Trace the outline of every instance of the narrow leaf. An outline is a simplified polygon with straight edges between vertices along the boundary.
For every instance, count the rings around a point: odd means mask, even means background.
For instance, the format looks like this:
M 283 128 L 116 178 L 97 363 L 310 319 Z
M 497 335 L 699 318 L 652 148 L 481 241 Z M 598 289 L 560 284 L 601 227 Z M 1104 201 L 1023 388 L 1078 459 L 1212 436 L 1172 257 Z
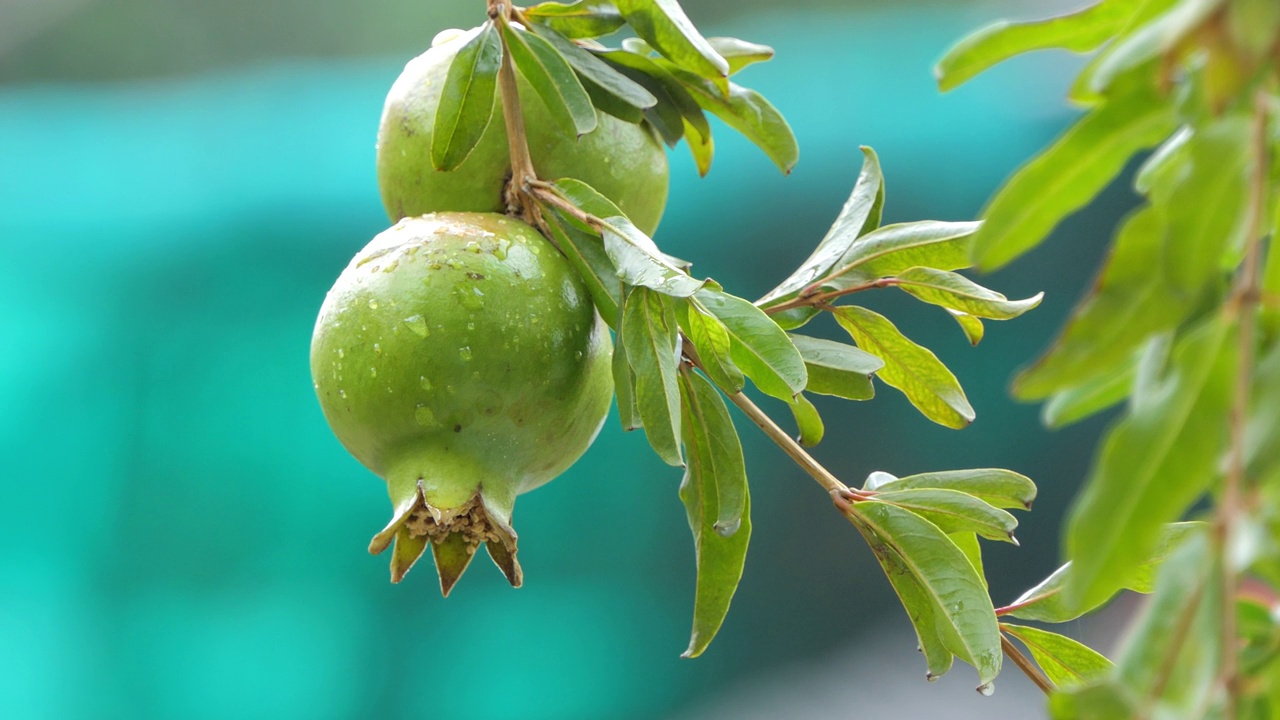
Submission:
M 596 307 L 601 316 L 611 328 L 617 329 L 620 309 L 622 305 L 622 284 L 612 263 L 605 252 L 601 238 L 583 232 L 573 225 L 560 213 L 544 206 L 543 213 L 553 240 L 587 286 Z
M 650 288 L 663 294 L 675 297 L 690 297 L 705 284 L 691 277 L 668 260 L 658 249 L 651 239 L 624 217 L 617 216 L 606 219 L 602 232 L 605 250 L 617 269 L 619 277 L 628 285 Z
M 612 2 L 601 0 L 581 0 L 568 4 L 553 2 L 544 2 L 525 9 L 524 14 L 531 20 L 544 23 L 565 37 L 582 39 L 599 37 L 611 34 L 621 28 L 626 23 L 621 14 Z
M 1158 213 L 1148 207 L 1130 216 L 1120 231 L 1098 280 L 1076 308 L 1060 336 L 1043 356 L 1016 377 L 1013 384 L 1013 395 L 1024 400 L 1041 399 L 1060 391 L 1081 385 L 1103 375 L 1114 375 L 1132 364 L 1133 355 L 1151 335 L 1175 327 L 1190 309 L 1189 304 L 1170 289 L 1160 273 L 1151 270 L 1159 265 L 1159 254 L 1165 230 Z
M 916 632 L 920 651 L 925 656 L 927 667 L 926 680 L 935 680 L 949 671 L 953 664 L 954 654 L 944 643 L 940 635 L 935 617 L 935 601 L 923 582 L 911 571 L 911 567 L 893 546 L 879 537 L 869 528 L 858 525 L 855 521 L 855 526 L 867 541 L 894 589 Z
M 1000 627 L 1005 632 L 1021 641 L 1030 651 L 1033 657 L 1045 674 L 1057 687 L 1062 689 L 1082 686 L 1105 676 L 1114 666 L 1108 659 L 1096 651 L 1073 639 L 1052 632 L 1030 627 L 1002 623 Z
M 624 331 L 624 317 L 620 316 L 612 359 L 612 373 L 619 416 L 624 432 L 643 427 L 637 404 L 635 375 L 627 358 Z M 641 328 L 635 332 L 644 332 Z
M 934 71 L 940 87 L 944 92 L 954 88 L 994 65 L 1013 56 L 1036 50 L 1059 48 L 1081 53 L 1095 50 L 1122 29 L 1143 0 L 1104 0 L 1086 9 L 1063 16 L 1038 21 L 1014 23 L 1002 21 L 982 29 L 963 39 L 938 62 Z
M 985 327 L 981 319 L 972 315 L 958 311 L 949 308 L 945 308 L 949 315 L 953 318 L 964 333 L 966 338 L 972 346 L 977 346 L 981 341 L 985 334 Z
M 814 393 L 840 397 L 851 400 L 867 400 L 875 396 L 871 376 L 885 366 L 884 361 L 878 357 L 851 345 L 800 335 L 793 334 L 789 337 L 804 359 L 808 377 L 805 389 Z
M 1137 362 L 1127 364 L 1118 372 L 1105 373 L 1082 384 L 1053 394 L 1042 408 L 1041 419 L 1047 428 L 1060 429 L 1113 406 L 1127 398 L 1132 390 Z
M 441 101 L 437 109 L 431 152 L 432 165 L 439 171 L 448 171 L 457 168 L 471 152 L 489 125 L 494 112 L 498 72 L 502 58 L 502 44 L 498 32 L 492 23 L 486 23 L 483 28 L 462 46 L 450 65 L 441 94 Z
M 723 322 L 731 337 L 731 356 L 735 364 L 765 393 L 789 403 L 795 395 L 805 388 L 807 375 L 804 359 L 786 333 L 761 310 L 748 301 L 711 288 L 698 290 L 696 297 L 709 311 Z
M 952 489 L 907 489 L 894 491 L 881 491 L 876 494 L 875 500 L 889 503 L 910 511 L 930 521 L 945 533 L 973 532 L 987 539 L 1017 544 L 1013 534 L 1017 526 L 1016 518 L 1004 510 L 995 507 L 972 495 Z
M 636 34 L 664 56 L 679 66 L 701 77 L 714 80 L 727 77 L 730 70 L 729 64 L 696 29 L 676 0 L 615 0 L 615 4 Z
M 984 225 L 973 240 L 973 259 L 984 272 L 998 269 L 1043 241 L 1061 220 L 1087 204 L 1113 180 L 1134 153 L 1156 145 L 1176 129 L 1176 120 L 1169 103 L 1152 87 L 1113 99 L 1084 117 L 1047 149 L 1015 173 L 993 198 L 983 213 Z
M 938 635 L 944 646 L 958 657 L 977 668 L 982 684 L 990 683 L 999 672 L 1002 656 L 996 618 L 984 585 L 967 558 L 946 535 L 933 524 L 906 510 L 882 502 L 866 501 L 852 504 L 849 517 L 873 546 L 886 545 L 898 554 L 906 570 L 919 581 L 926 593 Z
M 563 134 L 576 138 L 594 130 L 597 124 L 596 112 L 589 96 L 571 67 L 559 51 L 544 39 L 536 34 L 516 29 L 503 22 L 502 27 L 503 37 L 516 67 L 529 83 Z
M 1230 343 L 1232 324 L 1222 318 L 1213 318 L 1177 342 L 1167 375 L 1148 399 L 1134 403 L 1128 416 L 1108 434 L 1086 485 L 1069 518 L 1066 545 L 1073 566 L 1065 592 L 1070 606 L 1099 604 L 1123 586 L 1125 579 L 1155 550 L 1164 524 L 1177 520 L 1204 491 L 1216 473 L 1219 456 L 1224 446 L 1234 367 L 1234 343 Z
M 1034 587 L 1024 593 L 1010 605 L 1015 609 L 1008 614 L 1021 619 L 1050 623 L 1061 623 L 1073 620 L 1096 609 L 1109 600 L 1110 596 L 1097 602 L 1075 607 L 1068 606 L 1062 594 L 1071 570 L 1071 563 L 1067 562 Z M 1142 564 L 1126 576 L 1121 583 L 1123 589 L 1146 593 L 1153 591 L 1156 574 L 1169 555 L 1187 538 L 1203 530 L 1204 524 L 1196 521 L 1167 524 L 1161 531 L 1161 537 L 1156 552 L 1146 558 Z
M 748 65 L 772 59 L 775 53 L 774 49 L 768 46 L 729 37 L 711 37 L 706 40 L 716 52 L 727 61 L 730 75 L 735 74 Z
M 1031 509 L 1037 493 L 1036 485 L 1028 478 L 1010 470 L 988 468 L 925 473 L 899 478 L 880 472 L 872 473 L 863 488 L 870 490 L 893 491 L 929 488 L 954 490 L 972 495 L 997 508 Z
M 772 104 L 756 91 L 729 82 L 727 92 L 722 92 L 716 83 L 678 68 L 670 67 L 670 71 L 689 91 L 694 100 L 705 110 L 715 115 L 762 150 L 784 174 L 789 174 L 798 160 L 799 148 L 792 130 L 782 115 Z
M 690 299 L 681 303 L 678 317 L 680 325 L 697 353 L 703 369 L 712 380 L 728 394 L 738 393 L 744 385 L 744 376 L 731 357 L 731 338 L 728 328 L 714 315 L 704 309 L 698 301 Z
M 853 190 L 834 223 L 811 255 L 784 281 L 756 303 L 766 307 L 794 297 L 797 292 L 826 275 L 847 252 L 856 239 L 879 226 L 885 197 L 884 180 L 878 157 L 870 147 L 862 146 L 863 164 Z
M 700 139 L 711 137 L 710 125 L 702 109 L 682 83 L 671 74 L 666 67 L 643 55 L 621 50 L 605 50 L 596 54 L 620 73 L 643 87 L 659 100 L 657 104 L 645 111 L 645 116 L 659 132 L 667 144 L 673 147 L 683 135 L 686 122 L 696 130 Z
M 571 178 L 563 178 L 554 181 L 552 184 L 558 192 L 584 212 L 598 218 L 606 218 L 625 215 L 616 204 L 584 182 Z M 582 230 L 591 231 L 591 227 L 583 225 Z
M 865 283 L 878 278 L 894 276 L 912 267 L 921 266 L 945 270 L 963 269 L 970 266 L 969 252 L 973 235 L 982 226 L 979 222 L 964 222 L 921 221 L 883 226 L 859 238 L 834 265 L 830 281 L 824 283 L 823 288 L 841 289 Z
M 670 465 L 677 466 L 684 464 L 679 447 L 681 413 L 676 354 L 678 330 L 671 301 L 661 294 L 643 287 L 636 287 L 629 292 L 624 308 L 622 337 L 628 362 L 634 372 L 636 405 L 649 442 L 660 457 Z
M 1125 72 L 1167 53 L 1198 27 L 1222 4 L 1222 0 L 1178 0 L 1170 10 L 1121 38 L 1100 58 L 1097 67 L 1091 71 L 1089 87 L 1095 93 L 1104 93 L 1116 78 Z
M 700 177 L 705 177 L 709 172 L 714 156 L 714 141 L 710 134 L 703 135 L 702 131 L 686 118 L 682 119 L 684 130 L 684 136 L 695 162 Z
M 802 393 L 797 395 L 789 405 L 798 428 L 797 440 L 802 446 L 810 447 L 818 445 L 821 441 L 825 433 L 824 423 L 816 408 Z
M 872 311 L 857 306 L 843 306 L 835 309 L 834 314 L 838 322 L 862 349 L 885 360 L 885 367 L 877 374 L 885 383 L 903 392 L 911 403 L 929 419 L 945 426 L 958 429 L 965 427 L 974 420 L 975 414 L 956 378 L 931 351 L 909 340 L 886 318 Z
M 681 388 L 685 403 L 684 434 L 689 463 L 680 490 L 694 536 L 697 573 L 693 628 L 689 646 L 683 657 L 697 657 L 706 649 L 721 626 L 742 574 L 751 530 L 748 489 L 741 446 L 736 430 L 720 395 L 710 383 L 695 373 L 681 372 Z
M 552 46 L 557 50 L 584 81 L 584 85 L 588 82 L 593 84 L 601 91 L 632 108 L 638 118 L 642 110 L 655 106 L 658 101 L 656 97 L 642 86 L 627 77 L 593 54 L 552 29 L 543 27 L 534 27 L 538 32 Z
M 897 287 L 925 302 L 978 317 L 997 320 L 1012 319 L 1039 305 L 1043 292 L 1025 300 L 1010 301 L 1002 294 L 983 287 L 959 274 L 927 267 L 914 267 L 904 271 L 897 276 Z
M 976 533 L 971 532 L 948 533 L 949 537 L 968 559 L 978 575 L 982 579 L 984 587 L 988 585 L 985 575 L 981 547 L 978 541 Z

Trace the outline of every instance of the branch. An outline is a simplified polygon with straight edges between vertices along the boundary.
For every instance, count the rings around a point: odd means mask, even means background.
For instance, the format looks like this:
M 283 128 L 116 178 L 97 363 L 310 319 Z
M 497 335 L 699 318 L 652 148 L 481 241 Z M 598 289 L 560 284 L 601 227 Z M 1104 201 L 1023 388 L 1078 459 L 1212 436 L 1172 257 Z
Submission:
M 503 48 L 502 60 L 498 76 L 499 90 L 509 148 L 512 176 L 506 187 L 505 198 L 508 212 L 518 215 L 532 224 L 541 224 L 541 219 L 533 203 L 527 201 L 527 185 L 536 179 L 536 173 L 530 155 L 514 66 L 504 32 L 499 32 Z M 488 14 L 493 21 L 505 27 L 509 24 L 511 6 L 501 0 L 488 0 Z
M 1000 635 L 1001 645 L 1004 652 L 1025 675 L 1046 695 L 1052 694 L 1056 689 L 1054 685 L 1040 670 L 1033 662 L 1022 653 L 1002 631 Z
M 820 307 L 839 297 L 868 290 L 896 286 L 899 282 L 896 277 L 882 278 L 858 285 L 838 290 L 824 292 L 810 291 L 813 286 L 808 287 L 797 297 L 784 303 L 763 309 L 767 314 L 775 314 L 788 310 L 807 306 Z M 817 286 L 820 290 L 820 284 L 826 281 L 824 278 Z

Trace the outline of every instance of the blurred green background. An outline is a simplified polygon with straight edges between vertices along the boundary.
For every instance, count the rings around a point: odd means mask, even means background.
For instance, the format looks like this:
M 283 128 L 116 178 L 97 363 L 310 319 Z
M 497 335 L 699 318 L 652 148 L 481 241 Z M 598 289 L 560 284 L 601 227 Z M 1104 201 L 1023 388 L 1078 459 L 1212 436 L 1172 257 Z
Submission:
M 1011 670 L 992 699 L 978 696 L 968 667 L 926 686 L 909 624 L 868 550 L 822 492 L 746 422 L 740 421 L 753 482 L 755 534 L 744 580 L 720 637 L 702 659 L 682 660 L 692 609 L 693 550 L 673 470 L 656 461 L 640 434 L 623 434 L 612 419 L 590 452 L 561 479 L 521 499 L 516 514 L 527 586 L 516 592 L 484 561 L 443 601 L 429 567 L 392 587 L 385 564 L 364 549 L 390 511 L 382 484 L 345 454 L 322 420 L 308 377 L 308 338 L 322 297 L 349 257 L 386 224 L 375 186 L 372 148 L 383 96 L 402 65 L 444 27 L 476 24 L 479 0 L 0 0 L 0 390 L 0 718 L 510 718 L 1023 717 L 1039 706 L 1034 690 Z M 657 241 L 743 296 L 758 297 L 808 254 L 835 215 L 859 171 L 859 143 L 878 149 L 888 177 L 887 221 L 973 218 L 1002 179 L 1071 120 L 1061 96 L 1076 59 L 1053 54 L 1018 60 L 945 97 L 932 84 L 930 64 L 957 37 L 1000 16 L 1049 14 L 1064 2 L 859 2 L 686 0 L 686 9 L 706 34 L 740 36 L 777 47 L 777 59 L 742 75 L 790 117 L 803 150 L 798 170 L 784 179 L 756 149 L 723 128 L 711 177 L 700 181 L 683 145 L 673 151 L 672 198 Z M 982 346 L 972 350 L 945 314 L 889 294 L 867 298 L 954 368 L 980 415 L 963 433 L 931 426 L 890 388 L 870 403 L 822 402 L 829 433 L 816 455 L 851 484 L 877 468 L 896 473 L 1000 465 L 1032 475 L 1042 496 L 1019 533 L 1023 547 L 988 547 L 992 596 L 1005 603 L 1057 565 L 1057 525 L 1087 465 L 1102 419 L 1050 435 L 1038 425 L 1037 408 L 1012 404 L 1004 390 L 1010 374 L 1042 348 L 1088 280 L 1110 227 L 1132 200 L 1118 189 L 1061 229 L 1056 240 L 986 283 L 1018 298 L 1046 289 L 1044 308 L 1017 322 L 992 326 Z

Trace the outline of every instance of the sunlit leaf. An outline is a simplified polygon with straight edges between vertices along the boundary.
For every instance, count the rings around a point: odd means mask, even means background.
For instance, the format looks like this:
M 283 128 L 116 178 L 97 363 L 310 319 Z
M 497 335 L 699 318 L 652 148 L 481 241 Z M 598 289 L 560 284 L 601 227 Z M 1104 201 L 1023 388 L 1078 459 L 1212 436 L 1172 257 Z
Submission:
M 1131 366 L 1134 354 L 1152 334 L 1174 327 L 1190 309 L 1188 303 L 1169 288 L 1161 273 L 1152 271 L 1157 267 L 1165 230 L 1158 213 L 1148 207 L 1130 216 L 1119 232 L 1099 279 L 1074 311 L 1065 328 L 1047 352 L 1033 365 L 1020 373 L 1013 383 L 1013 392 L 1019 399 L 1034 400 L 1086 383 L 1100 376 L 1116 374 Z
M 628 362 L 634 373 L 636 406 L 650 444 L 661 458 L 670 465 L 678 466 L 684 464 L 679 445 L 681 413 L 676 354 L 678 329 L 671 300 L 664 295 L 643 287 L 636 287 L 629 292 L 625 302 L 621 334 Z
M 773 322 L 765 313 L 748 301 L 711 288 L 705 288 L 697 292 L 696 297 L 709 311 L 721 320 L 729 332 L 731 340 L 731 357 L 740 370 L 765 393 L 789 403 L 795 395 L 805 388 L 807 375 L 804 359 L 786 333 Z
M 772 47 L 729 37 L 711 37 L 706 40 L 716 52 L 728 62 L 729 71 L 731 75 L 751 64 L 771 60 L 775 53 Z
M 877 155 L 870 147 L 861 146 L 864 158 L 861 170 L 853 190 L 834 223 L 811 255 L 781 284 L 757 302 L 766 307 L 792 297 L 806 286 L 824 277 L 848 251 L 856 239 L 879 226 L 885 195 L 883 175 Z
M 1103 0 L 1088 8 L 1071 14 L 1044 20 L 1017 23 L 1001 21 L 980 30 L 962 40 L 938 62 L 934 72 L 943 91 L 950 90 L 992 66 L 1010 57 L 1035 50 L 1059 48 L 1081 53 L 1092 51 L 1107 41 L 1124 26 L 1142 0 Z
M 1011 301 L 1002 294 L 983 287 L 959 274 L 927 267 L 914 267 L 897 274 L 897 287 L 925 302 L 985 319 L 1003 320 L 1014 318 L 1039 305 L 1044 293 L 1039 293 L 1025 300 Z
M 615 4 L 636 34 L 664 56 L 679 66 L 702 77 L 714 80 L 726 78 L 730 71 L 729 64 L 696 29 L 676 0 L 615 0 Z
M 912 267 L 920 266 L 944 270 L 962 269 L 970 266 L 969 250 L 973 235 L 982 226 L 979 222 L 962 222 L 921 221 L 883 226 L 860 237 L 834 264 L 830 281 L 823 284 L 823 288 L 840 289 L 859 285 L 878 278 L 894 276 Z
M 689 646 L 683 657 L 697 657 L 705 650 L 721 627 L 742 574 L 751 530 L 747 481 L 741 445 L 723 400 L 711 384 L 696 373 L 686 371 L 681 373 L 681 389 L 684 400 L 684 439 L 689 461 L 680 492 L 694 537 L 697 572 L 693 628 Z
M 623 216 L 606 218 L 602 233 L 605 250 L 617 269 L 622 280 L 629 285 L 646 287 L 674 297 L 690 297 L 705 284 L 693 278 L 669 261 L 658 249 L 651 239 Z
M 983 213 L 984 224 L 973 240 L 973 261 L 987 271 L 998 269 L 1043 241 L 1061 220 L 1083 207 L 1113 180 L 1134 153 L 1156 145 L 1176 128 L 1176 119 L 1167 101 L 1152 88 L 1113 99 L 1084 117 L 1047 149 L 1016 172 L 992 199 Z
M 886 573 L 899 569 L 884 561 L 885 553 L 881 546 L 886 546 L 898 555 L 903 568 L 920 583 L 933 614 L 934 626 L 942 644 L 956 656 L 975 667 L 983 684 L 991 682 L 999 672 L 1002 656 L 996 618 L 985 588 L 970 562 L 950 538 L 930 522 L 906 510 L 882 502 L 866 501 L 852 504 L 849 516 L 882 560 Z
M 898 478 L 883 472 L 872 473 L 863 488 L 870 490 L 893 491 L 922 488 L 951 489 L 972 495 L 995 507 L 1005 509 L 1011 508 L 1030 509 L 1036 497 L 1037 489 L 1033 482 L 1025 476 L 1009 470 L 992 468 L 985 468 L 924 473 Z
M 886 502 L 910 511 L 930 521 L 945 533 L 972 532 L 991 540 L 1016 543 L 1013 533 L 1017 526 L 1017 520 L 1009 512 L 997 508 L 972 495 L 952 489 L 921 489 L 879 491 L 874 498 L 878 501 Z
M 882 359 L 854 346 L 813 337 L 793 334 L 789 337 L 804 359 L 808 375 L 808 380 L 804 390 L 815 393 L 840 397 L 851 400 L 867 400 L 875 396 L 871 376 L 885 365 Z
M 1066 535 L 1067 554 L 1073 565 L 1066 590 L 1066 601 L 1073 606 L 1096 605 L 1115 593 L 1132 573 L 1156 549 L 1164 524 L 1177 520 L 1214 479 L 1225 438 L 1235 364 L 1231 322 L 1216 316 L 1177 342 L 1167 373 L 1148 398 L 1135 398 L 1129 413 L 1107 436 L 1086 485 L 1069 517 Z
M 821 442 L 825 433 L 825 427 L 822 419 L 816 408 L 803 394 L 796 395 L 789 405 L 798 428 L 797 441 L 802 445 L 808 447 L 815 446 Z
M 974 420 L 975 414 L 954 374 L 944 366 L 932 352 L 908 339 L 885 317 L 867 309 L 854 306 L 841 306 L 833 312 L 840 325 L 848 331 L 859 347 L 885 361 L 885 366 L 877 374 L 885 383 L 901 391 L 916 408 L 932 421 L 956 429 L 965 427 Z
M 1059 634 L 1037 628 L 1001 623 L 1000 628 L 1020 641 L 1029 649 L 1033 657 L 1048 678 L 1059 688 L 1078 687 L 1105 676 L 1114 666 L 1106 657 L 1077 641 Z
M 678 318 L 682 329 L 695 348 L 704 371 L 725 392 L 732 394 L 741 390 L 744 384 L 743 372 L 735 365 L 731 355 L 731 339 L 728 328 L 713 314 L 704 310 L 699 302 L 689 300 L 681 304 Z
M 432 140 L 431 159 L 434 168 L 443 171 L 453 170 L 460 165 L 472 151 L 487 128 L 494 113 L 498 73 L 502 58 L 502 44 L 498 32 L 492 23 L 486 23 L 483 28 L 462 46 L 450 65 L 441 94 L 441 101 L 437 109 Z
M 985 332 L 985 327 L 981 319 L 970 314 L 954 310 L 949 308 L 945 308 L 949 315 L 953 318 L 964 333 L 971 345 L 976 346 L 980 343 L 984 336 Z
M 612 2 L 601 0 L 581 0 L 568 4 L 553 2 L 544 2 L 525 9 L 524 14 L 531 20 L 544 23 L 559 33 L 570 38 L 593 38 L 608 35 L 619 29 L 626 23 L 621 14 Z
M 1041 417 L 1043 423 L 1050 429 L 1060 429 L 1113 406 L 1127 398 L 1132 390 L 1136 365 L 1136 361 L 1123 366 L 1120 371 L 1102 374 L 1082 384 L 1056 393 L 1049 398 L 1042 408 Z

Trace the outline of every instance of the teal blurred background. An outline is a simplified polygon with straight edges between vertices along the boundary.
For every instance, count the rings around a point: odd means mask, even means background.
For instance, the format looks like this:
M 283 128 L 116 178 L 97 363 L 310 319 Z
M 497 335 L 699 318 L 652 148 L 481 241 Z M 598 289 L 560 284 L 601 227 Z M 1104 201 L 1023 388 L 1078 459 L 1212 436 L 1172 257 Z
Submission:
M 675 472 L 611 420 L 591 451 L 563 478 L 521 499 L 516 513 L 527 585 L 514 592 L 487 562 L 478 564 L 445 602 L 428 567 L 391 586 L 385 560 L 364 550 L 390 511 L 381 482 L 344 453 L 321 418 L 308 375 L 308 341 L 320 300 L 349 257 L 386 224 L 374 183 L 373 142 L 383 96 L 402 66 L 443 27 L 475 24 L 479 0 L 225 0 L 0 0 L 0 345 L 0 718 L 623 718 L 1022 717 L 1039 712 L 1035 691 L 1011 670 L 992 699 L 978 696 L 968 667 L 926 686 L 908 622 L 867 548 L 819 490 L 746 422 L 740 422 L 753 481 L 755 534 L 745 577 L 721 636 L 702 659 L 680 660 L 690 625 L 694 558 Z M 1008 12 L 1031 17 L 1061 8 L 1064 2 L 890 3 L 686 0 L 686 9 L 707 34 L 738 36 L 776 46 L 778 59 L 742 75 L 790 117 L 802 147 L 800 167 L 784 179 L 756 149 L 722 127 L 711 177 L 699 181 L 684 146 L 673 151 L 672 198 L 657 241 L 741 295 L 758 297 L 808 254 L 835 215 L 859 171 L 859 143 L 877 147 L 888 176 L 887 221 L 973 218 L 1003 177 L 1070 122 L 1061 94 L 1077 61 L 1059 54 L 1024 58 L 944 97 L 931 82 L 930 65 L 955 38 Z M 1042 497 L 1019 531 L 1022 547 L 988 547 L 993 598 L 1006 603 L 1057 565 L 1057 524 L 1085 469 L 1102 419 L 1050 435 L 1038 426 L 1037 408 L 1012 404 L 1004 390 L 1011 372 L 1039 352 L 1087 281 L 1112 224 L 1133 200 L 1119 189 L 1062 228 L 1054 242 L 986 283 L 1016 297 L 1047 290 L 1044 308 L 1017 322 L 995 325 L 973 350 L 945 314 L 889 294 L 868 298 L 956 370 L 980 416 L 966 432 L 932 427 L 890 388 L 870 403 L 821 402 L 829 433 L 816 455 L 851 484 L 877 468 L 894 473 L 999 465 L 1032 475 Z

